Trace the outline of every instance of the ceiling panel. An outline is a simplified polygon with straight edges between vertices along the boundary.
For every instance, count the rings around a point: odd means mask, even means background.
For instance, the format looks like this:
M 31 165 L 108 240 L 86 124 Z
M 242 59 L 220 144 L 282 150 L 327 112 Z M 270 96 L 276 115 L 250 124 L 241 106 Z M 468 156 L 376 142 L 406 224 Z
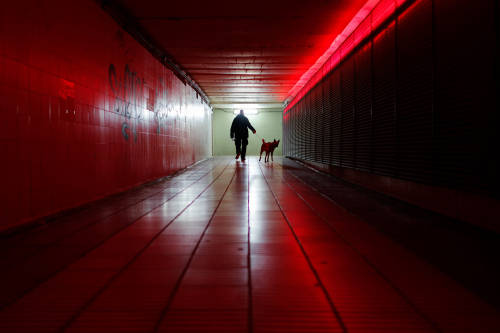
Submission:
M 220 1 L 192 1 L 118 0 L 121 5 L 155 44 L 168 53 L 176 63 L 194 79 L 207 95 L 214 106 L 223 105 L 227 108 L 246 106 L 269 108 L 274 108 L 281 105 L 290 90 L 302 75 L 328 48 L 332 42 L 364 4 L 367 0 L 275 1 L 254 0 L 250 2 Z

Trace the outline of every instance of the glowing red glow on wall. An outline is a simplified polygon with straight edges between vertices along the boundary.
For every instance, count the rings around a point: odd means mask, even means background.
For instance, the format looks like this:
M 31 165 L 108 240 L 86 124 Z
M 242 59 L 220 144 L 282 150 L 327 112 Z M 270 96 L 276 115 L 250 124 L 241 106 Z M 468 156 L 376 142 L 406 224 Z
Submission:
M 313 88 L 316 84 L 340 63 L 349 53 L 375 30 L 401 6 L 409 0 L 368 0 L 367 2 L 353 18 L 340 34 L 334 40 L 326 52 L 321 56 L 317 60 L 300 78 L 289 92 L 286 100 L 288 103 L 284 111 L 284 114 L 306 95 L 309 90 Z
M 16 227 L 96 200 L 171 174 L 211 155 L 210 130 L 210 109 L 189 85 L 185 84 L 129 35 L 94 1 L 82 0 L 50 0 L 25 3 L 17 2 L 4 3 L 0 16 L 0 155 L 0 231 Z

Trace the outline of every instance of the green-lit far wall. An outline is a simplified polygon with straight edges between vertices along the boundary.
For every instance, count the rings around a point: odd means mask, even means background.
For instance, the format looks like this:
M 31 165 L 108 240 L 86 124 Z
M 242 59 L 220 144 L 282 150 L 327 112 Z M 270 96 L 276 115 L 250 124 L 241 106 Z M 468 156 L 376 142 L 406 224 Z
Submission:
M 256 136 L 249 131 L 249 143 L 247 149 L 247 155 L 259 155 L 262 142 L 260 137 L 264 138 L 266 142 L 275 139 L 282 139 L 282 112 L 262 112 L 256 115 L 246 115 L 252 125 L 257 131 Z M 213 135 L 213 156 L 230 155 L 235 155 L 235 147 L 234 142 L 230 138 L 230 127 L 235 115 L 231 113 L 215 109 L 212 115 Z M 274 152 L 274 156 L 282 155 L 282 141 Z

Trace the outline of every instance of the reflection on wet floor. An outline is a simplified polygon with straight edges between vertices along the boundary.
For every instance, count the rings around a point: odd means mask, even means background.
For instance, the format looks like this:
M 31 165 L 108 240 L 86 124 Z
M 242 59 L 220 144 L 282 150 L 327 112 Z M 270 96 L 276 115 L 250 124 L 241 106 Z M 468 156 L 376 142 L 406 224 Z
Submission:
M 6 332 L 154 332 L 441 332 L 497 332 L 500 326 L 498 312 L 464 287 L 369 224 L 350 214 L 291 173 L 301 168 L 285 169 L 279 157 L 271 164 L 260 163 L 253 157 L 240 164 L 229 158 L 215 158 L 198 164 L 175 177 L 101 202 L 38 229 L 2 239 L 2 269 L 0 328 Z

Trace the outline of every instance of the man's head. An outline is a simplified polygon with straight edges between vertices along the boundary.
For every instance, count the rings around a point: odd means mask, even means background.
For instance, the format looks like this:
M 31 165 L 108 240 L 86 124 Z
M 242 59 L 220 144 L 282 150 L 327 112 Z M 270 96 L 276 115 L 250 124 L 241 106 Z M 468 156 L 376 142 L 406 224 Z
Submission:
M 242 108 L 240 111 L 240 115 L 244 115 L 244 111 Z

